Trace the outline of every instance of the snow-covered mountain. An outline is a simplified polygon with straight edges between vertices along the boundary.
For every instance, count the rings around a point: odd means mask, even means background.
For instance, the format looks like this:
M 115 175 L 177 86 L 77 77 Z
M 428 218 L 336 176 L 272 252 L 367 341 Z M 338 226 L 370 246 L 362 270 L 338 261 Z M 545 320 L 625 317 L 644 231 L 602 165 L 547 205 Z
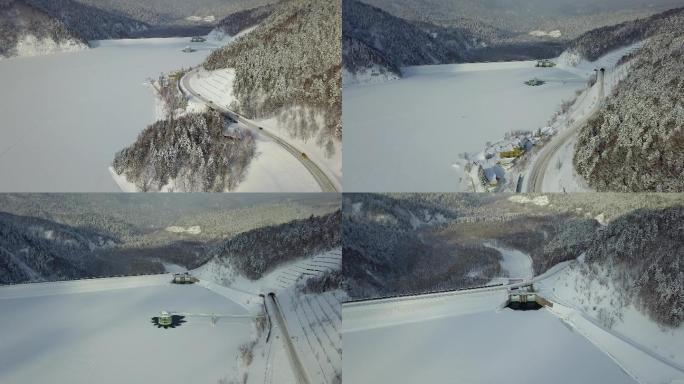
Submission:
M 60 21 L 81 38 L 88 41 L 94 40 L 135 37 L 138 33 L 148 30 L 150 25 L 123 15 L 119 12 L 106 10 L 83 4 L 75 0 L 22 0 L 28 3 Z
M 575 169 L 595 190 L 628 192 L 641 191 L 653 191 L 674 192 L 684 190 L 684 133 L 681 128 L 684 124 L 682 109 L 683 57 L 684 7 L 640 21 L 592 32 L 577 41 L 575 47 L 571 49 L 580 58 L 590 59 L 611 47 L 620 46 L 646 39 L 641 48 L 620 60 L 627 65 L 627 75 L 607 98 L 596 115 L 580 129 L 574 156 Z
M 78 2 L 88 6 L 123 15 L 150 25 L 157 26 L 205 24 L 212 24 L 233 13 L 271 3 L 276 0 L 195 0 L 191 1 L 183 0 L 77 0 Z
M 343 66 L 347 75 L 351 75 L 351 79 L 344 79 L 345 83 L 349 83 L 355 76 L 372 78 L 377 76 L 390 78 L 401 75 L 399 68 L 403 66 L 430 64 L 436 64 L 459 61 L 461 57 L 457 49 L 449 48 L 433 35 L 402 19 L 391 15 L 380 9 L 355 0 L 342 0 L 343 28 Z M 465 37 L 460 37 L 458 45 L 466 46 Z
M 1 0 L 0 5 L 0 57 L 25 56 L 33 56 L 52 53 L 74 51 L 88 48 L 87 42 L 64 23 L 26 1 L 20 0 Z
M 208 70 L 235 68 L 235 80 L 233 84 L 233 93 L 238 99 L 234 106 L 238 112 L 250 118 L 267 118 L 276 117 L 287 133 L 294 138 L 314 141 L 330 155 L 340 146 L 342 137 L 340 80 L 341 8 L 339 2 L 314 0 L 287 0 L 277 4 L 273 13 L 251 32 L 237 39 L 230 44 L 213 52 L 204 63 L 204 68 Z
M 652 16 L 628 21 L 591 30 L 571 41 L 563 57 L 575 59 L 566 63 L 573 64 L 580 60 L 594 61 L 609 52 L 619 48 L 628 46 L 652 36 L 664 33 L 681 33 L 684 23 L 684 8 L 675 8 Z
M 219 246 L 219 250 L 209 262 L 201 268 L 205 271 L 211 271 L 212 280 L 229 286 L 236 276 L 253 280 L 258 280 L 264 275 L 282 264 L 340 247 L 341 242 L 340 225 L 341 215 L 338 211 L 322 216 L 312 216 L 306 219 L 292 221 L 287 223 L 259 228 L 239 234 Z
M 227 16 L 223 19 L 219 21 L 214 30 L 214 33 L 220 33 L 230 36 L 234 36 L 241 32 L 242 32 L 249 28 L 256 26 L 269 16 L 271 15 L 275 8 L 273 5 L 266 5 L 249 9 L 242 11 L 236 12 Z
M 647 286 L 657 285 L 654 279 L 661 279 L 665 285 L 681 281 L 676 260 L 682 242 L 673 234 L 682 224 L 681 197 L 675 196 L 662 200 L 655 195 L 649 200 L 642 196 L 630 197 L 598 195 L 594 199 L 568 198 L 561 196 L 540 196 L 534 199 L 519 196 L 469 197 L 452 197 L 439 194 L 407 194 L 393 195 L 371 194 L 352 194 L 343 199 L 343 230 L 344 274 L 351 297 L 359 298 L 471 287 L 488 284 L 500 278 L 532 274 L 537 277 L 566 261 L 574 260 L 584 253 L 587 261 L 599 260 L 605 265 L 622 264 L 630 268 L 631 281 L 640 276 Z M 524 264 L 528 272 L 521 272 Z
M 91 257 L 92 250 L 115 244 L 115 240 L 110 236 L 49 221 L 31 217 L 19 216 L 0 212 L 0 284 L 15 283 L 34 281 L 58 280 L 78 278 L 92 275 L 105 268 L 105 263 Z
M 364 0 L 364 2 L 381 8 L 394 15 L 407 20 L 426 22 L 446 27 L 464 27 L 474 34 L 482 37 L 490 44 L 498 44 L 507 42 L 540 41 L 561 41 L 574 38 L 589 30 L 646 16 L 680 5 L 682 1 L 674 0 L 654 0 L 646 2 L 641 0 L 606 0 L 598 2 L 593 0 L 559 1 L 537 0 Z
M 653 321 L 665 327 L 678 328 L 684 321 L 684 251 L 680 234 L 684 228 L 684 206 L 680 205 L 669 208 L 655 210 L 641 209 L 617 218 L 596 233 L 584 251 L 584 255 L 579 264 L 575 266 L 580 277 L 576 287 L 578 294 L 582 296 L 584 305 L 596 316 L 608 325 L 619 322 L 625 311 L 631 306 Z M 605 296 L 587 288 L 593 284 L 601 286 L 612 292 Z

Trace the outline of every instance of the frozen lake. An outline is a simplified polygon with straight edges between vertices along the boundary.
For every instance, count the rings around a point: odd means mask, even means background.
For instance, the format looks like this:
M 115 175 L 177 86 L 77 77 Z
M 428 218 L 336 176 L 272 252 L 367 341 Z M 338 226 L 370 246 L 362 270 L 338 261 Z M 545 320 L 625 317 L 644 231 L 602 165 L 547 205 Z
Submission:
M 459 383 L 482 384 L 490 383 L 565 384 L 598 382 L 609 384 L 635 383 L 614 361 L 582 336 L 574 332 L 559 319 L 546 310 L 532 311 L 516 311 L 504 309 L 500 311 L 486 311 L 390 326 L 343 333 L 344 356 L 343 363 L 343 376 L 345 381 L 361 384 L 444 383 Z
M 460 153 L 482 151 L 486 142 L 503 139 L 505 133 L 514 130 L 533 130 L 544 126 L 563 100 L 574 97 L 574 91 L 585 86 L 585 80 L 574 74 L 560 69 L 535 68 L 533 62 L 512 62 L 504 63 L 462 64 L 415 67 L 406 68 L 404 79 L 375 85 L 356 85 L 343 89 L 344 157 L 344 191 L 349 192 L 440 192 L 457 191 L 457 174 L 452 167 Z M 538 87 L 525 86 L 524 82 L 535 77 L 548 81 L 545 85 Z
M 163 310 L 197 313 L 212 313 L 244 315 L 247 311 L 237 304 L 202 287 L 195 285 L 181 286 L 168 283 L 169 275 L 162 277 L 149 277 L 93 280 L 64 283 L 32 284 L 0 288 L 0 341 L 0 382 L 8 384 L 33 383 L 152 383 L 217 383 L 219 379 L 231 378 L 234 372 L 240 345 L 249 341 L 253 327 L 250 319 L 219 319 L 214 327 L 206 317 L 185 317 L 186 323 L 175 329 L 158 329 L 149 320 Z
M 144 83 L 148 77 L 156 78 L 160 73 L 199 64 L 215 46 L 209 43 L 193 44 L 197 51 L 193 53 L 180 52 L 189 42 L 189 38 L 169 38 L 165 39 L 117 40 L 94 42 L 96 48 L 80 52 L 28 58 L 16 58 L 0 61 L 0 117 L 0 191 L 25 192 L 87 192 L 120 191 L 107 169 L 117 151 L 133 143 L 140 132 L 155 119 L 155 106 L 152 90 Z

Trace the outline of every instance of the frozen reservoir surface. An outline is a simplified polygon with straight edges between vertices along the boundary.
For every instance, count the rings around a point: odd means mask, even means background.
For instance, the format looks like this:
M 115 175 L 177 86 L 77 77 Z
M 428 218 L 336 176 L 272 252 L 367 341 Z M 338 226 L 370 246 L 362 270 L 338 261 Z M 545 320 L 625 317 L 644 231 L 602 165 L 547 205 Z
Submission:
M 486 311 L 377 328 L 370 328 L 343 333 L 344 356 L 343 363 L 343 376 L 345 381 L 358 384 L 445 383 L 461 383 L 480 384 L 491 383 L 562 384 L 585 383 L 621 384 L 636 383 L 611 358 L 546 310 L 532 311 L 516 311 L 505 309 L 498 311 Z
M 353 85 L 343 89 L 344 152 L 348 155 L 343 157 L 345 191 L 381 192 L 389 190 L 399 192 L 439 192 L 458 191 L 458 174 L 452 167 L 460 153 L 482 151 L 487 141 L 501 140 L 505 133 L 514 130 L 533 130 L 543 127 L 564 99 L 573 99 L 575 90 L 583 88 L 586 80 L 577 75 L 557 68 L 534 68 L 534 62 L 506 62 L 408 67 L 404 69 L 405 79 L 371 85 Z M 546 84 L 536 87 L 526 86 L 524 82 L 535 77 L 545 80 Z
M 14 58 L 0 61 L 0 117 L 0 191 L 25 192 L 86 192 L 119 191 L 108 170 L 116 152 L 133 143 L 140 132 L 155 119 L 155 103 L 151 87 L 145 84 L 147 77 L 156 78 L 160 73 L 199 64 L 215 46 L 211 43 L 191 44 L 198 51 L 186 54 L 181 50 L 189 44 L 189 38 L 156 38 L 133 40 L 113 40 L 93 42 L 94 49 L 77 52 L 27 58 Z
M 215 383 L 234 374 L 240 345 L 249 341 L 253 327 L 250 319 L 235 319 L 219 318 L 214 327 L 208 317 L 186 316 L 186 323 L 174 329 L 159 329 L 151 323 L 151 317 L 159 315 L 162 310 L 182 312 L 245 315 L 247 310 L 224 297 L 198 285 L 173 285 L 169 283 L 170 275 L 163 276 L 105 279 L 60 283 L 32 284 L 0 288 L 0 376 L 0 382 L 8 384 L 31 383 Z

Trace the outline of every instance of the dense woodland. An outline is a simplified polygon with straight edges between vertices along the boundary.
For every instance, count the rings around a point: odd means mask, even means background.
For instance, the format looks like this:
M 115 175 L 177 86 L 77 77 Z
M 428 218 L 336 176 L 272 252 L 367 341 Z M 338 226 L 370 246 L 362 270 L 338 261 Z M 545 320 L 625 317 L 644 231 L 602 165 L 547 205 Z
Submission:
M 33 36 L 40 40 L 45 39 L 53 41 L 57 44 L 72 42 L 77 45 L 87 46 L 87 42 L 74 32 L 64 23 L 56 19 L 39 9 L 22 0 L 0 0 L 0 57 L 10 57 L 16 55 L 16 51 L 17 43 L 24 38 L 29 35 Z
M 435 64 L 457 61 L 461 58 L 457 51 L 464 50 L 467 45 L 464 37 L 460 37 L 460 46 L 451 49 L 419 28 L 408 22 L 391 15 L 377 8 L 355 0 L 342 0 L 343 24 L 342 29 L 345 43 L 343 60 L 345 68 L 351 72 L 355 72 L 360 67 L 366 67 L 388 61 L 392 65 L 387 69 L 394 70 L 402 66 L 414 65 Z
M 234 36 L 243 31 L 260 23 L 273 13 L 275 6 L 273 5 L 266 5 L 233 13 L 224 18 L 216 25 L 216 29 L 224 33 L 229 36 Z
M 113 239 L 107 236 L 86 230 L 81 230 L 49 221 L 30 217 L 18 216 L 0 212 L 0 284 L 34 281 L 71 279 L 89 276 L 106 268 L 103 263 L 89 256 L 93 249 L 115 243 Z
M 155 122 L 144 130 L 133 145 L 117 153 L 113 163 L 114 170 L 120 175 L 125 175 L 128 181 L 134 183 L 139 191 L 160 191 L 171 182 L 174 191 L 189 191 L 220 192 L 233 190 L 246 175 L 247 168 L 255 154 L 256 146 L 252 132 L 242 130 L 237 133 L 235 138 L 223 137 L 224 126 L 229 123 L 224 116 L 214 111 L 201 113 L 194 113 Z
M 229 263 L 243 275 L 253 280 L 258 279 L 268 272 L 283 263 L 310 256 L 339 247 L 341 243 L 340 224 L 341 215 L 340 210 L 326 215 L 310 217 L 272 226 L 266 226 L 242 233 L 225 242 L 215 258 L 215 263 Z
M 94 40 L 133 37 L 138 33 L 142 32 L 148 29 L 149 25 L 116 12 L 109 11 L 86 5 L 74 0 L 23 0 L 65 24 L 68 28 L 81 38 L 85 40 Z
M 574 162 L 577 172 L 585 178 L 592 187 L 600 191 L 619 191 L 623 192 L 646 191 L 676 192 L 684 190 L 684 94 L 684 37 L 677 31 L 652 37 L 640 50 L 631 56 L 629 73 L 603 105 L 598 113 L 580 130 L 574 156 Z
M 617 219 L 611 223 L 602 231 L 593 236 L 586 252 L 586 272 L 589 279 L 599 280 L 604 278 L 603 272 L 608 271 L 608 276 L 618 288 L 624 302 L 641 308 L 655 321 L 665 326 L 678 327 L 684 320 L 684 249 L 681 236 L 684 231 L 684 205 L 658 210 L 638 210 Z
M 405 199 L 389 195 L 361 194 L 348 194 L 343 198 L 343 273 L 348 294 L 353 298 L 368 298 L 422 292 L 443 289 L 455 289 L 486 284 L 492 277 L 500 274 L 500 252 L 474 243 L 450 243 L 425 238 L 420 228 L 454 220 L 456 216 L 451 209 L 427 202 L 419 197 L 410 195 Z
M 232 13 L 274 2 L 276 0 L 194 0 L 190 1 L 184 0 L 76 0 L 81 3 L 114 13 L 124 15 L 128 17 L 154 26 L 205 23 L 204 21 L 193 21 L 187 17 L 194 16 L 203 18 L 213 16 L 217 21 Z
M 253 31 L 223 48 L 213 51 L 204 64 L 205 69 L 235 68 L 236 78 L 233 91 L 239 101 L 233 108 L 251 118 L 263 118 L 277 116 L 287 125 L 292 136 L 304 139 L 315 139 L 318 144 L 330 149 L 332 142 L 339 142 L 342 138 L 340 77 L 341 11 L 339 2 L 330 0 L 287 0 L 278 4 L 274 12 Z

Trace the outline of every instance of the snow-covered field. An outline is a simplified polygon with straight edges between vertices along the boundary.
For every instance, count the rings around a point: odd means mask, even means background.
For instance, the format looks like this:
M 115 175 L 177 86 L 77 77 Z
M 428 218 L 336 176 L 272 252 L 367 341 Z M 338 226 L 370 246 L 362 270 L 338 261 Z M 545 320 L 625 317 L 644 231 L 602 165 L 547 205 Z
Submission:
M 192 44 L 197 51 L 192 53 L 180 52 L 189 42 L 188 38 L 93 41 L 94 48 L 83 51 L 28 58 L 15 58 L 0 61 L 0 82 L 3 86 L 0 92 L 0 114 L 3 120 L 0 126 L 0 191 L 63 191 L 94 192 L 120 190 L 108 171 L 115 153 L 135 141 L 138 134 L 155 119 L 155 101 L 152 90 L 145 84 L 148 77 L 156 78 L 160 73 L 199 64 L 216 45 L 210 42 Z
M 505 290 L 494 293 L 480 293 L 473 295 L 443 296 L 448 301 L 440 303 L 439 298 L 428 307 L 420 299 L 402 303 L 401 311 L 405 312 L 415 308 L 414 318 L 407 322 L 385 323 L 381 318 L 394 316 L 399 310 L 386 305 L 374 306 L 343 306 L 343 338 L 344 348 L 343 373 L 345 381 L 361 384 L 366 383 L 491 383 L 609 383 L 622 384 L 635 383 L 611 358 L 546 310 L 532 311 L 516 311 L 501 308 L 501 300 L 505 301 Z M 450 315 L 433 317 L 432 309 L 439 306 L 450 307 Z M 348 314 L 355 325 L 355 330 L 347 327 Z M 363 320 L 369 327 L 360 327 Z
M 606 277 L 603 284 L 596 280 L 588 280 L 580 271 L 582 260 L 572 261 L 569 267 L 554 276 L 540 282 L 537 286 L 544 296 L 559 304 L 554 308 L 558 315 L 571 321 L 578 330 L 593 337 L 600 346 L 626 366 L 628 370 L 649 383 L 668 382 L 674 379 L 684 380 L 684 326 L 674 329 L 659 326 L 631 304 L 622 302 L 617 288 L 608 277 L 606 271 L 602 271 L 601 275 Z M 678 371 L 670 366 L 680 367 Z
M 233 376 L 236 371 L 240 345 L 253 339 L 252 319 L 246 318 L 236 319 L 220 318 L 213 327 L 209 317 L 186 316 L 186 322 L 176 329 L 159 329 L 151 323 L 151 318 L 163 310 L 187 313 L 210 313 L 237 315 L 248 315 L 247 310 L 240 305 L 199 285 L 171 285 L 169 275 L 134 277 L 20 285 L 0 288 L 0 337 L 0 382 L 9 384 L 32 383 L 119 383 L 123 382 L 214 383 Z
M 534 68 L 534 62 L 511 62 L 505 63 L 460 64 L 404 68 L 405 78 L 380 84 L 350 86 L 343 89 L 343 118 L 345 130 L 345 152 L 354 154 L 343 158 L 345 172 L 344 191 L 458 191 L 461 187 L 458 182 L 459 173 L 452 167 L 462 152 L 473 152 L 483 147 L 487 141 L 498 141 L 511 130 L 533 130 L 544 127 L 563 99 L 571 99 L 575 91 L 584 87 L 585 81 L 582 77 L 558 68 Z M 535 77 L 548 82 L 538 87 L 531 87 L 522 83 Z

